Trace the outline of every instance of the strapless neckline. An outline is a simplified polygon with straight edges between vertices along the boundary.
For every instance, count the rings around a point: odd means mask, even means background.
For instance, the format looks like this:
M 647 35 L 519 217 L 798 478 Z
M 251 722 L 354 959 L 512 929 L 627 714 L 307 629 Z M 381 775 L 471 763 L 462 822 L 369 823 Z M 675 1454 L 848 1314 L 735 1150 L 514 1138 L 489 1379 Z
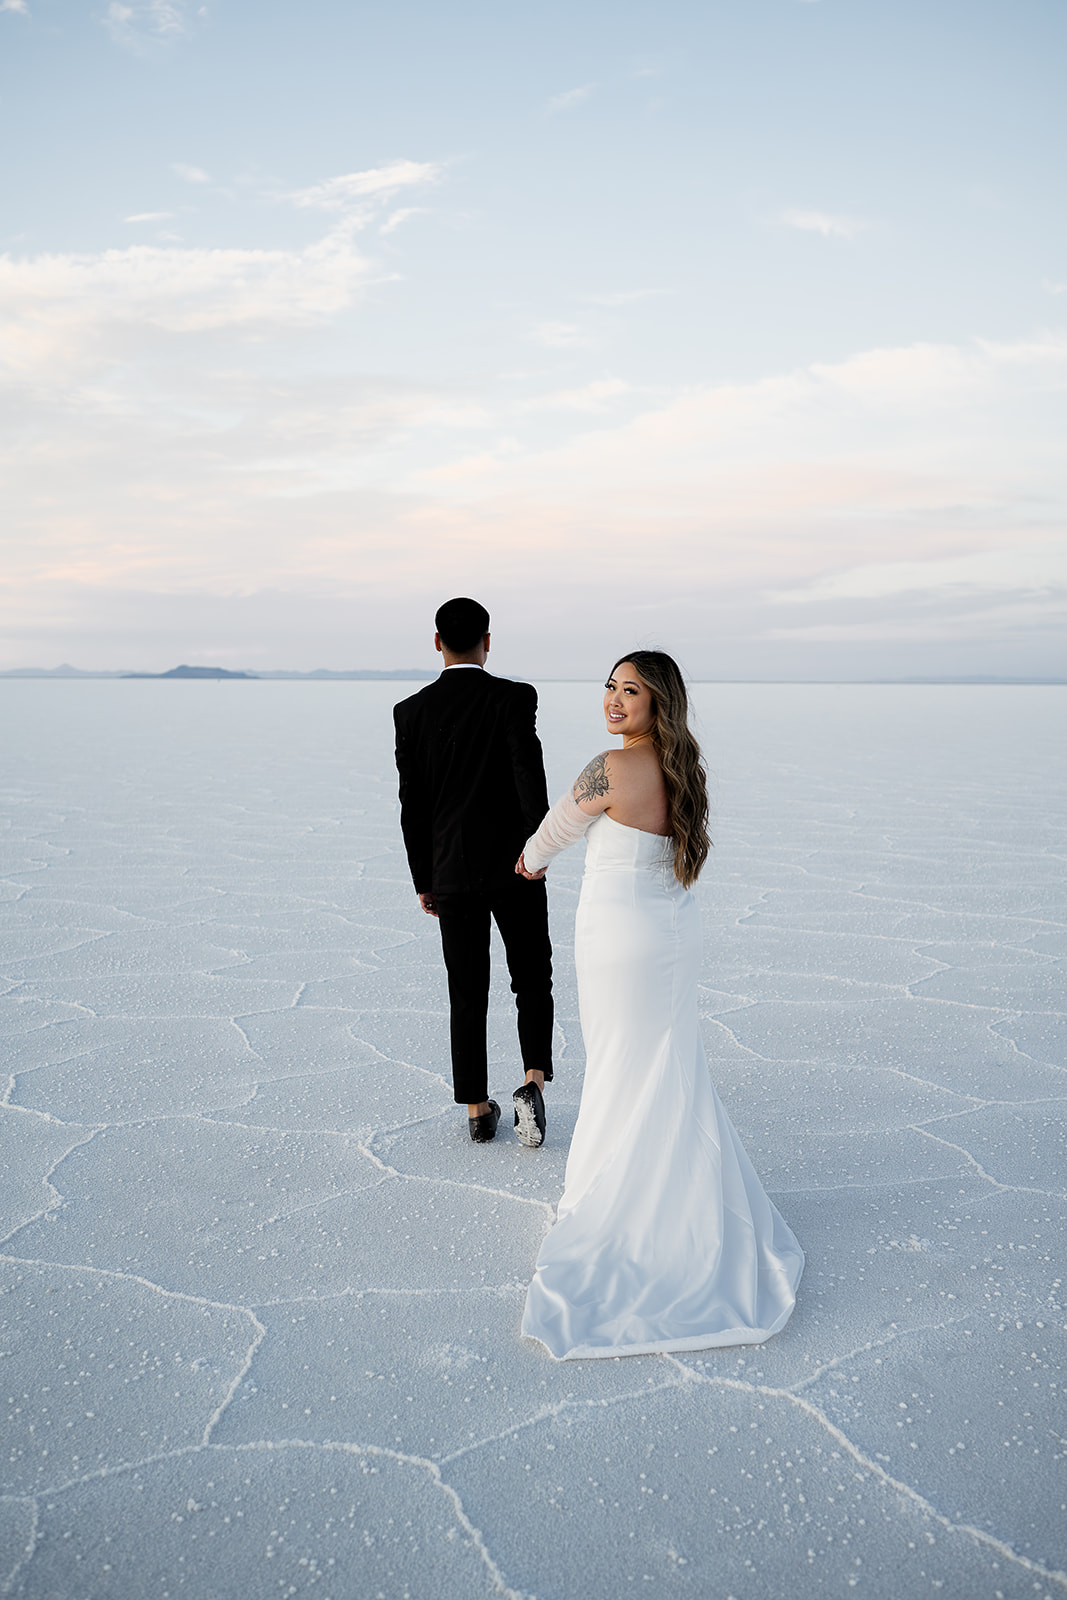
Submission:
M 617 827 L 622 828 L 629 832 L 637 833 L 655 839 L 668 840 L 673 837 L 669 834 L 659 834 L 651 831 L 638 828 L 632 825 L 624 824 L 612 817 L 605 811 L 599 815 Z

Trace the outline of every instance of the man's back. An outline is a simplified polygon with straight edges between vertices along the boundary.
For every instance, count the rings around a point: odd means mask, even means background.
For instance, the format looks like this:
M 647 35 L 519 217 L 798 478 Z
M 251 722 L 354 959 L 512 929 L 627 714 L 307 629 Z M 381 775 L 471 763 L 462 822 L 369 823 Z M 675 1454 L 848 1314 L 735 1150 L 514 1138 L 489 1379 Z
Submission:
M 394 707 L 397 764 L 400 776 L 401 824 L 417 892 L 450 893 L 481 889 L 511 874 L 526 839 L 534 832 L 548 806 L 542 754 L 535 727 L 537 696 L 533 686 L 494 677 L 478 667 L 450 667 L 434 682 Z

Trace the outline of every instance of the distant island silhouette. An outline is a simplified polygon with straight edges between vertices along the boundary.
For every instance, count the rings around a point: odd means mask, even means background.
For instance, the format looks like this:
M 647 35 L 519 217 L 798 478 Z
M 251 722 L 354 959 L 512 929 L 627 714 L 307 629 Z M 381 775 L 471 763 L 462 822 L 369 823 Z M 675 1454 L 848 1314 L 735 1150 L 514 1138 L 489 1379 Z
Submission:
M 228 670 L 220 667 L 202 666 L 192 666 L 183 664 L 162 673 L 129 672 L 120 674 L 124 678 L 151 679 L 249 679 L 255 675 L 245 672 Z

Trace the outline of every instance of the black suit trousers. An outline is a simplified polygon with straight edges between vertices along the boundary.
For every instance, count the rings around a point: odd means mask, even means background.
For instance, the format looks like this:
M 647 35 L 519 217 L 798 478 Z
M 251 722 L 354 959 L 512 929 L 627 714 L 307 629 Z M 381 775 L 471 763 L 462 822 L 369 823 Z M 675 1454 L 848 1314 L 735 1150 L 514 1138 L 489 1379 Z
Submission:
M 524 1071 L 541 1070 L 548 1082 L 552 1077 L 553 1008 L 547 894 L 544 881 L 529 881 L 514 873 L 489 889 L 437 895 L 437 908 L 449 989 L 452 1069 L 456 1104 L 478 1104 L 488 1099 L 487 1041 L 486 1036 L 490 981 L 490 949 L 491 919 L 495 921 L 503 942 L 516 1006 L 520 1052 Z

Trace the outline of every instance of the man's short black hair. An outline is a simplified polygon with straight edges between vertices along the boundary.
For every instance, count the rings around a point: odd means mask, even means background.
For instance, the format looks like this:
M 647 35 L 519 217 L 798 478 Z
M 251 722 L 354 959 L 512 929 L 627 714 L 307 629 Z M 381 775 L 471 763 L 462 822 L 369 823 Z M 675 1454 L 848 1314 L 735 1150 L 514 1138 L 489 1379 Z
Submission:
M 490 629 L 490 615 L 481 604 L 470 598 L 461 597 L 449 600 L 438 609 L 435 619 L 436 631 L 447 648 L 454 654 L 465 654 L 475 648 Z

